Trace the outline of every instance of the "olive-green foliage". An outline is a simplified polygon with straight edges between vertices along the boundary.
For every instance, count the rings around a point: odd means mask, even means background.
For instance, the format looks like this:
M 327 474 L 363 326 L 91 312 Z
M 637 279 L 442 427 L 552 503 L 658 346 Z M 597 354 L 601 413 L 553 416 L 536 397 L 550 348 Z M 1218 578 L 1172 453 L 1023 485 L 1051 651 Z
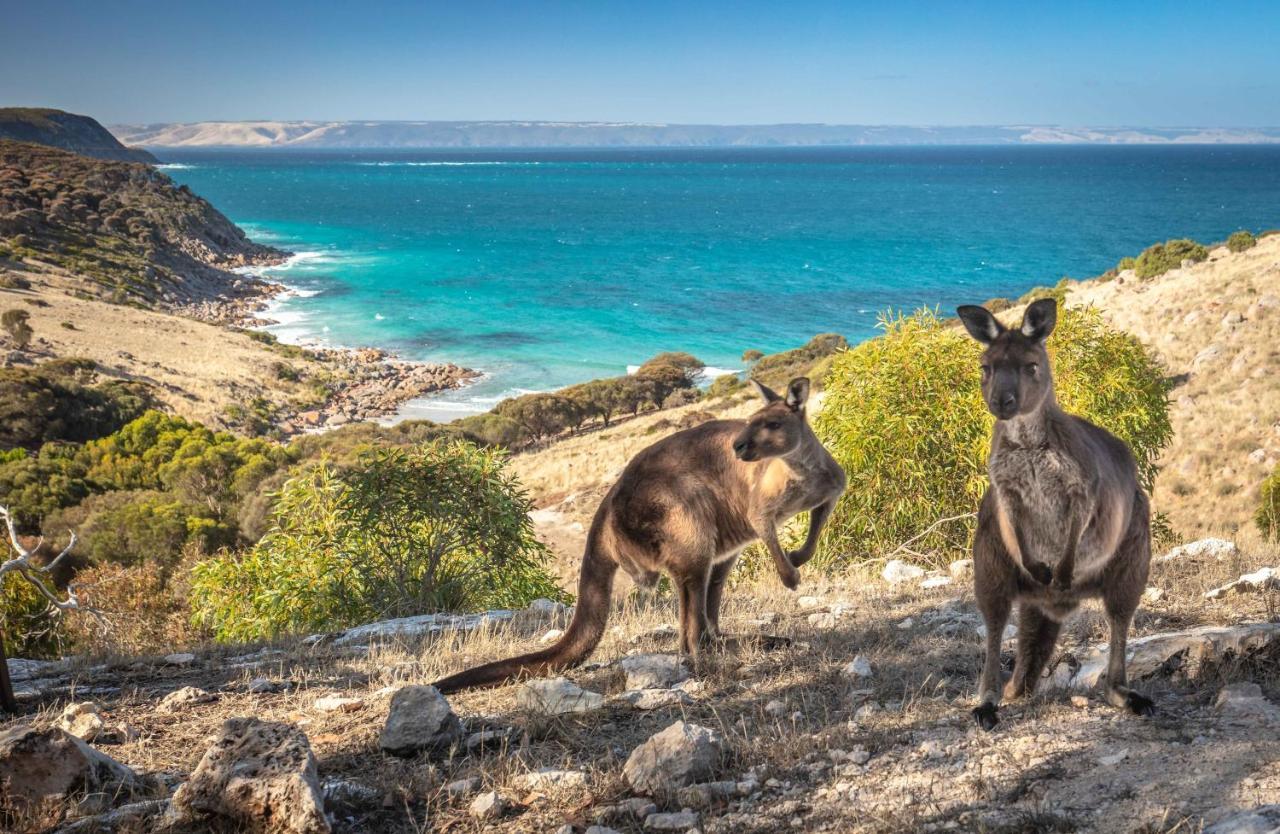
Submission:
M 1156 277 L 1181 266 L 1184 259 L 1199 262 L 1208 258 L 1208 251 L 1206 247 L 1190 239 L 1174 239 L 1162 243 L 1158 243 L 1144 250 L 1137 258 L 1134 264 L 1134 269 L 1137 277 L 1145 279 Z
M 1253 234 L 1246 230 L 1238 230 L 1230 235 L 1226 242 L 1229 251 L 1238 253 L 1249 249 L 1256 245 L 1257 239 Z
M 987 485 L 985 467 L 992 421 L 979 391 L 979 346 L 960 329 L 925 311 L 909 317 L 883 320 L 884 334 L 837 356 L 827 383 L 827 398 L 814 428 L 848 474 L 849 485 L 825 532 L 820 560 L 831 565 L 884 556 L 942 519 L 974 512 Z M 1066 310 L 1049 342 L 1058 396 L 1062 408 L 1098 423 L 1131 444 L 1146 486 L 1154 480 L 1156 457 L 1172 436 L 1167 410 L 1167 385 L 1158 366 L 1136 339 L 1105 327 L 1096 313 Z M 973 529 L 972 518 L 942 524 L 913 543 L 911 550 L 947 560 L 964 555 Z
M 1264 538 L 1272 540 L 1280 541 L 1280 465 L 1264 480 L 1261 486 L 1261 497 L 1258 509 L 1255 514 L 1255 521 Z
M 286 483 L 276 503 L 271 530 L 249 552 L 221 554 L 199 563 L 193 572 L 192 601 L 194 616 L 223 640 L 245 640 L 316 629 L 330 629 L 372 620 L 439 611 L 468 611 L 524 605 L 536 597 L 561 595 L 545 568 L 547 549 L 535 538 L 528 514 L 533 505 L 506 469 L 504 454 L 460 441 L 436 440 L 410 449 L 383 449 L 366 454 L 355 467 L 342 472 L 323 462 Z
M 31 368 L 0 368 L 0 449 L 19 447 L 34 450 L 49 441 L 69 441 L 80 442 L 112 432 L 150 407 L 152 400 L 150 389 L 143 383 L 118 381 L 98 382 L 94 363 L 88 360 L 66 359 L 46 362 Z
M 1025 305 L 1043 298 L 1053 298 L 1059 305 L 1063 304 L 1072 283 L 1071 278 L 1065 277 L 1052 287 L 1036 286 L 1018 299 L 1017 305 Z
M 717 377 L 707 389 L 706 394 L 709 398 L 726 397 L 738 392 L 746 386 L 746 382 L 738 373 L 728 373 Z
M 45 599 L 33 585 L 17 572 L 11 572 L 0 578 L 0 635 L 6 655 L 10 657 L 42 657 L 55 651 L 57 642 L 54 622 L 49 615 L 50 607 Z M 6 547 L 0 559 L 8 559 L 12 555 Z
M 34 455 L 17 448 L 0 460 L 0 503 L 9 509 L 19 530 L 34 532 L 40 528 L 42 520 L 49 514 L 59 509 L 72 506 L 85 499 L 95 491 L 92 485 L 86 480 L 87 468 L 77 455 L 77 447 L 61 443 L 47 443 Z
M 829 365 L 828 358 L 847 348 L 849 343 L 842 335 L 831 333 L 824 333 L 816 336 L 799 348 L 765 356 L 757 361 L 750 372 L 750 376 L 777 390 L 783 390 L 791 379 L 801 376 L 809 376 L 815 389 L 821 388 Z
M 232 525 L 219 519 L 209 507 L 188 502 L 171 493 L 125 490 L 94 495 L 73 507 L 50 514 L 45 521 L 45 528 L 52 531 L 76 530 L 79 540 L 75 555 L 94 564 L 112 564 L 129 565 L 154 564 L 164 568 L 171 567 L 188 545 L 206 553 L 234 543 L 235 531 Z
M 1122 271 L 1136 268 L 1136 257 L 1128 256 L 1123 258 L 1118 262 L 1116 267 L 1117 271 Z

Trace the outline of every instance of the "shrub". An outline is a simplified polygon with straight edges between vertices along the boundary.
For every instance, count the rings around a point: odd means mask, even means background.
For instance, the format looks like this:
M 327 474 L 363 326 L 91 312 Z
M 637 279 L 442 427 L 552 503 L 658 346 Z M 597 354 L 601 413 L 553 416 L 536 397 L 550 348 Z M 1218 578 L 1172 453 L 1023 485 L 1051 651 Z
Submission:
M 1118 272 L 1137 268 L 1136 267 L 1136 258 L 1130 256 L 1122 258 L 1117 264 L 1116 269 Z
M 824 534 L 822 560 L 828 563 L 855 561 L 884 555 L 930 528 L 937 521 L 974 512 L 987 486 L 985 467 L 992 421 L 980 395 L 978 356 L 981 348 L 960 329 L 944 323 L 931 313 L 921 312 L 909 317 L 881 321 L 885 334 L 837 356 L 827 383 L 827 398 L 814 428 L 848 474 L 849 485 Z M 1135 338 L 1106 328 L 1094 311 L 1065 310 L 1049 345 L 1061 407 L 1099 423 L 1131 444 L 1144 482 L 1149 488 L 1155 475 L 1155 459 L 1172 436 L 1167 411 L 1167 386 L 1160 368 Z M 912 544 L 912 551 L 936 553 L 941 561 L 963 556 L 971 538 L 973 519 L 965 518 L 939 525 Z
M 384 449 L 367 453 L 354 468 L 342 472 L 323 462 L 285 484 L 273 511 L 273 527 L 250 551 L 240 554 L 225 553 L 197 564 L 193 572 L 192 605 L 194 616 L 223 640 L 248 640 L 306 630 L 330 629 L 372 620 L 438 611 L 467 611 L 524 605 L 536 597 L 561 595 L 545 568 L 547 550 L 535 537 L 527 513 L 533 508 L 523 490 L 507 471 L 503 454 L 460 441 L 437 440 L 408 450 Z
M 815 388 L 820 387 L 829 366 L 829 358 L 848 348 L 848 341 L 840 334 L 827 333 L 816 336 L 799 348 L 766 356 L 758 361 L 751 370 L 750 376 L 777 390 L 782 390 L 791 379 L 801 376 L 809 376 Z
M 29 323 L 30 313 L 25 310 L 15 308 L 4 311 L 0 316 L 0 325 L 19 349 L 24 349 L 31 343 L 34 333 Z
M 746 363 L 753 363 L 758 361 L 766 356 L 762 351 L 755 349 L 746 349 L 741 356 L 741 360 Z
M 16 274 L 9 272 L 0 272 L 0 288 L 6 289 L 23 290 L 30 289 L 31 285 L 30 281 Z M 4 253 L 0 253 L 0 257 L 5 257 Z
M 1257 239 L 1253 234 L 1246 230 L 1238 230 L 1230 235 L 1226 242 L 1228 250 L 1236 253 L 1245 251 L 1256 245 Z
M 176 495 L 147 491 L 117 491 L 91 496 L 76 506 L 50 514 L 45 520 L 45 526 L 52 530 L 76 529 L 81 540 L 76 552 L 96 564 L 107 563 L 125 565 L 154 564 L 166 571 L 177 562 L 185 548 L 204 554 L 234 543 L 235 529 L 218 520 L 208 505 L 203 506 L 183 501 Z
M 662 408 L 666 409 L 679 407 L 698 402 L 702 396 L 697 388 L 683 388 L 675 390 L 665 398 L 662 404 Z
M 1263 482 L 1261 486 L 1261 498 L 1259 506 L 1255 514 L 1255 521 L 1264 538 L 1270 540 L 1280 541 L 1280 465 Z
M 49 617 L 49 606 L 47 601 L 33 585 L 17 572 L 11 572 L 0 576 L 0 635 L 4 654 L 9 657 L 43 657 L 55 652 L 57 647 L 56 621 Z M 7 549 L 0 558 L 7 559 L 11 554 Z
M 68 359 L 45 362 L 33 368 L 0 368 L 0 449 L 19 447 L 35 450 L 48 441 L 64 441 L 82 442 L 111 433 L 143 412 L 152 402 L 150 390 L 144 383 L 119 381 L 96 382 L 95 364 L 87 360 Z
M 176 570 L 165 568 L 153 561 L 135 565 L 106 564 L 90 567 L 77 574 L 78 595 L 82 604 L 101 610 L 111 624 L 110 629 L 104 630 L 94 621 L 83 617 L 66 618 L 61 630 L 74 652 L 108 653 L 129 656 L 152 653 L 166 653 L 198 641 L 204 635 L 192 624 L 188 600 L 189 571 L 180 565 Z
M 1154 245 L 1143 251 L 1137 258 L 1134 264 L 1134 269 L 1138 278 L 1147 279 L 1156 277 L 1181 266 L 1184 259 L 1196 262 L 1204 261 L 1208 256 L 1208 248 L 1189 239 L 1175 239 Z
M 736 373 L 729 373 L 717 377 L 708 388 L 705 394 L 709 397 L 725 397 L 733 394 L 741 390 L 746 386 L 746 382 Z

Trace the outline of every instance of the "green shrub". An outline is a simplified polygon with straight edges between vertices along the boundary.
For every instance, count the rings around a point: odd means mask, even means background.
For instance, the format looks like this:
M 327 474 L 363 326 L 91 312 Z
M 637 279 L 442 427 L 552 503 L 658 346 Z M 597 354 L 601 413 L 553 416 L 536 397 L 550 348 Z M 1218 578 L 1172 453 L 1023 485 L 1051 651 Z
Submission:
M 225 553 L 199 563 L 193 571 L 192 606 L 196 620 L 210 627 L 220 640 L 248 640 L 308 630 L 332 629 L 372 620 L 440 611 L 469 611 L 524 605 L 536 597 L 561 595 L 545 568 L 547 551 L 534 535 L 528 514 L 533 505 L 506 468 L 503 454 L 464 442 L 439 440 L 410 449 L 386 449 L 369 452 L 352 470 L 340 471 L 324 462 L 286 483 L 273 510 L 273 528 L 250 550 L 241 554 Z
M 707 389 L 706 394 L 709 398 L 724 397 L 729 396 L 745 388 L 747 383 L 736 373 L 729 373 L 717 377 Z
M 1175 239 L 1153 245 L 1142 252 L 1137 258 L 1134 264 L 1135 272 L 1138 278 L 1149 279 L 1161 275 L 1173 269 L 1179 268 L 1184 260 L 1196 262 L 1204 261 L 1209 255 L 1206 247 L 1189 239 Z
M 46 442 L 65 441 L 82 442 L 111 433 L 143 412 L 152 402 L 151 390 L 144 383 L 114 380 L 98 383 L 94 363 L 88 360 L 66 359 L 46 362 L 31 368 L 0 368 L 0 449 L 19 447 L 35 450 Z
M 809 376 L 815 389 L 820 388 L 825 377 L 830 358 L 849 346 L 844 336 L 832 333 L 824 333 L 816 336 L 799 348 L 766 356 L 756 362 L 749 375 L 776 390 L 783 390 L 791 379 L 801 376 Z
M 883 321 L 884 334 L 837 356 L 827 383 L 827 399 L 814 427 L 846 472 L 850 483 L 824 534 L 822 562 L 843 563 L 882 557 L 943 519 L 975 512 L 986 487 L 986 459 L 993 420 L 982 401 L 979 384 L 979 346 L 962 331 L 923 311 L 912 316 Z M 1156 457 L 1172 436 L 1167 409 L 1167 386 L 1160 368 L 1135 338 L 1105 327 L 1095 312 L 1065 310 L 1049 345 L 1061 407 L 1105 426 L 1131 445 L 1148 489 L 1154 477 Z M 966 518 L 939 525 L 910 545 L 914 552 L 935 554 L 940 561 L 963 556 L 968 549 L 974 520 Z
M 1270 540 L 1280 541 L 1280 465 L 1263 482 L 1261 486 L 1261 498 L 1259 506 L 1255 514 L 1255 521 L 1264 538 Z
M 1245 251 L 1256 245 L 1257 239 L 1253 234 L 1246 230 L 1238 230 L 1230 235 L 1226 242 L 1228 250 L 1236 253 Z
M 1116 269 L 1118 271 L 1122 271 L 1136 268 L 1136 258 L 1130 256 L 1122 258 L 1117 264 Z
M 80 542 L 75 552 L 92 563 L 125 565 L 154 564 L 164 569 L 174 566 L 186 547 L 205 553 L 233 544 L 235 537 L 234 528 L 218 519 L 211 507 L 183 501 L 176 495 L 160 492 L 127 490 L 94 495 L 75 506 L 50 514 L 45 520 L 45 527 L 56 531 L 76 529 Z
M 9 657 L 45 657 L 55 652 L 57 647 L 56 621 L 49 616 L 50 606 L 37 589 L 17 572 L 11 572 L 0 577 L 0 636 L 3 640 L 4 653 Z M 6 544 L 0 559 L 8 559 L 13 555 Z

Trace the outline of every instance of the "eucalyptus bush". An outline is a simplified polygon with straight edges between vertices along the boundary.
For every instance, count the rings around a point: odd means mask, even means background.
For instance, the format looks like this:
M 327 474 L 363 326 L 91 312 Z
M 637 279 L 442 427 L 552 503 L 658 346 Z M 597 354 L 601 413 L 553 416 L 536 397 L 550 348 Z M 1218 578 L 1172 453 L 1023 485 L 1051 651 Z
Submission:
M 825 531 L 818 563 L 830 565 L 886 556 L 912 539 L 911 550 L 943 561 L 964 556 L 969 547 L 976 509 L 987 485 L 986 463 L 993 420 L 981 398 L 978 359 L 981 347 L 959 328 L 928 311 L 911 316 L 881 319 L 884 334 L 837 355 L 826 385 L 827 396 L 814 428 L 848 474 L 849 484 Z M 1060 406 L 1104 426 L 1132 446 L 1144 485 L 1150 489 L 1156 473 L 1155 459 L 1171 438 L 1166 382 L 1159 366 L 1135 338 L 1106 327 L 1094 311 L 1064 310 L 1048 343 Z
M 1256 245 L 1257 239 L 1252 233 L 1246 230 L 1238 230 L 1230 235 L 1225 243 L 1230 251 L 1236 253 L 1245 251 Z
M 1161 243 L 1157 243 L 1143 251 L 1136 259 L 1133 267 L 1137 277 L 1147 280 L 1181 266 L 1184 259 L 1198 262 L 1208 259 L 1208 249 L 1192 239 L 1174 239 Z
M 1261 496 L 1259 505 L 1255 513 L 1255 521 L 1264 538 L 1270 540 L 1280 540 L 1280 464 L 1263 482 L 1260 491 Z
M 271 530 L 251 549 L 243 553 L 224 552 L 194 566 L 191 593 L 193 616 L 223 641 L 249 640 L 302 631 L 332 629 L 374 620 L 443 611 L 469 611 L 526 605 L 535 598 L 562 596 L 545 567 L 549 553 L 534 535 L 528 515 L 533 505 L 506 467 L 503 453 L 459 441 L 436 440 L 410 449 L 381 449 L 368 452 L 351 469 L 339 470 L 324 461 L 284 484 L 273 510 Z

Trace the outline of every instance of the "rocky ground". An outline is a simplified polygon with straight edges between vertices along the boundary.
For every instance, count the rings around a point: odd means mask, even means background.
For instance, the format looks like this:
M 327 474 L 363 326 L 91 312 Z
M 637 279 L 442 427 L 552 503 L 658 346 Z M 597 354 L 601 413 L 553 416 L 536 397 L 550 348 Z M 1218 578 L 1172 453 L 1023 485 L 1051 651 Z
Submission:
M 791 646 L 768 649 L 748 638 L 697 670 L 676 655 L 670 599 L 631 596 L 620 602 L 594 661 L 568 676 L 443 698 L 425 685 L 445 672 L 552 640 L 569 612 L 549 601 L 524 611 L 412 618 L 276 645 L 196 651 L 149 659 L 76 661 L 55 665 L 11 661 L 25 713 L 0 728 L 0 801 L 14 830 L 243 830 L 247 820 L 269 819 L 292 831 L 772 832 L 777 831 L 1078 831 L 1119 832 L 1270 831 L 1227 821 L 1280 801 L 1280 591 L 1265 578 L 1219 590 L 1278 561 L 1275 549 L 1208 541 L 1158 559 L 1135 629 L 1131 673 L 1159 705 L 1154 719 L 1120 714 L 1092 693 L 1106 629 L 1094 608 L 1073 619 L 1043 692 L 1029 702 L 1006 705 L 995 732 L 980 732 L 968 716 L 981 650 L 965 564 L 954 565 L 954 577 L 891 564 L 875 576 L 830 583 L 814 580 L 796 596 L 771 580 L 737 586 L 729 593 L 726 623 L 735 634 L 787 636 Z M 63 763 L 45 781 L 28 766 L 32 749 Z M 101 753 L 129 769 L 98 762 Z

